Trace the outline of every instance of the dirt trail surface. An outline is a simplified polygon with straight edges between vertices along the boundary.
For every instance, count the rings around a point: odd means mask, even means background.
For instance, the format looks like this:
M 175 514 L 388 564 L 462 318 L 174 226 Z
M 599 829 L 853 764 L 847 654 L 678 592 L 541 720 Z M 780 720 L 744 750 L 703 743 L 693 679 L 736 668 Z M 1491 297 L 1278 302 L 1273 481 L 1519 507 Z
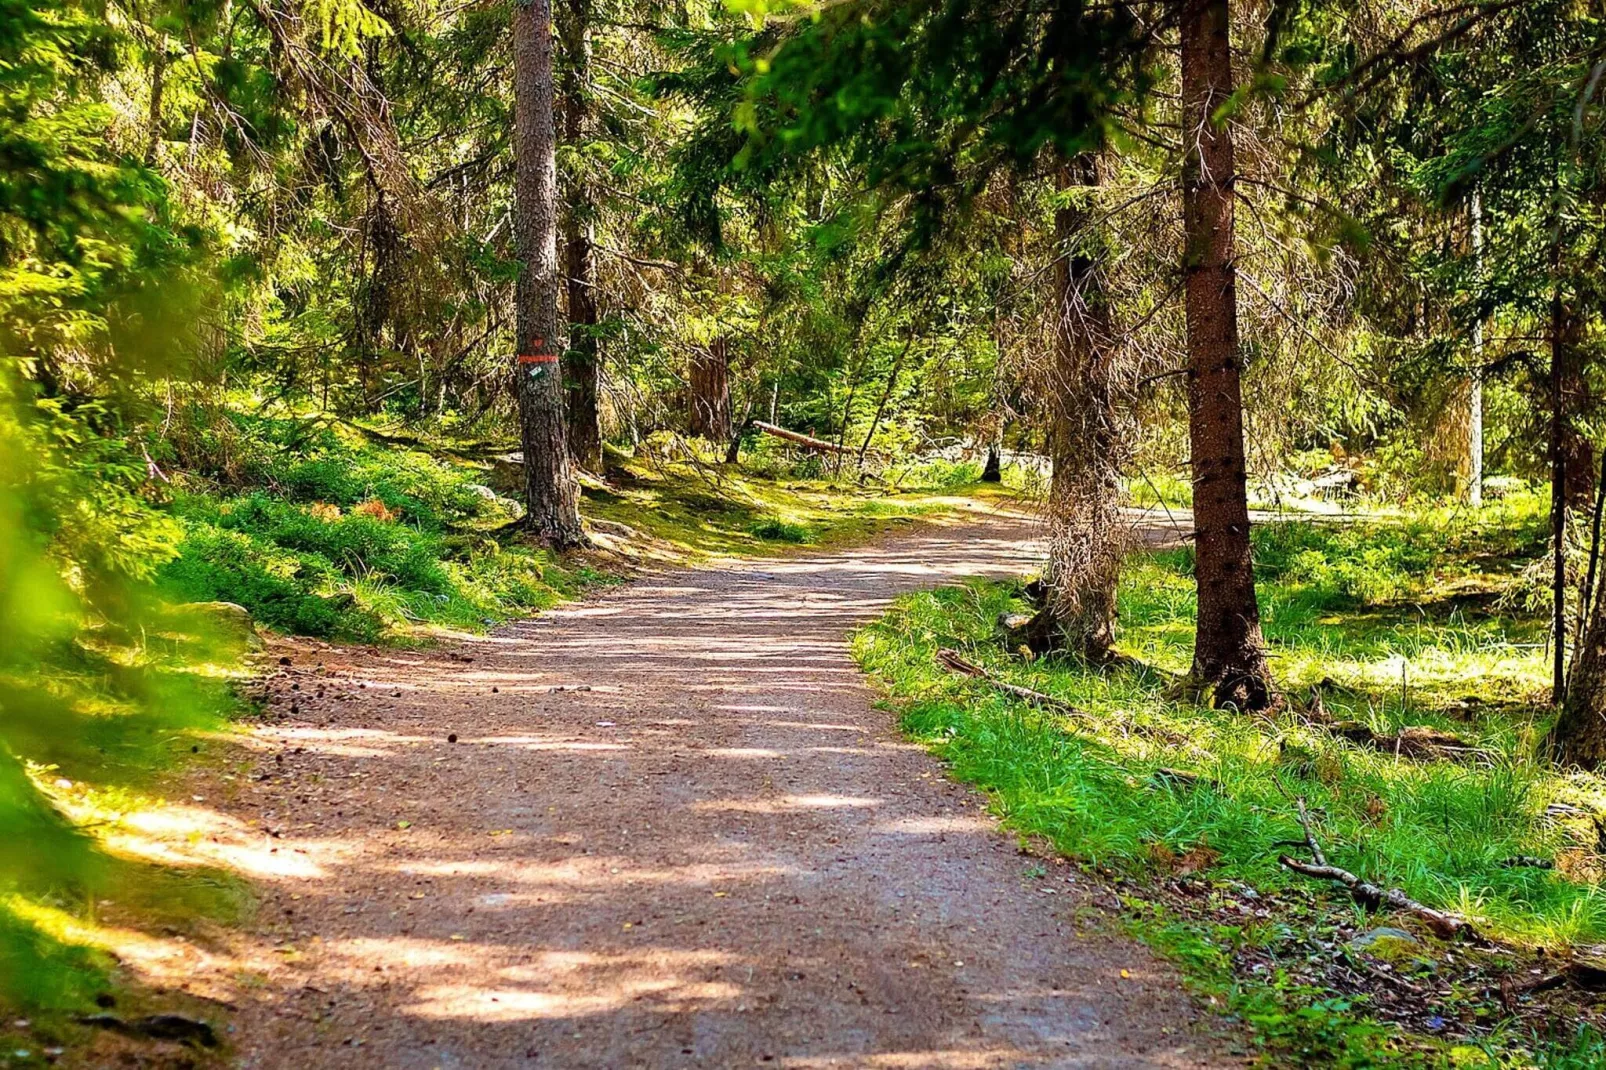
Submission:
M 920 526 L 853 550 L 658 575 L 447 651 L 300 655 L 276 676 L 255 779 L 224 806 L 259 879 L 261 910 L 240 941 L 252 981 L 238 990 L 232 1042 L 250 1068 L 737 1067 L 1163 1067 L 1237 1065 L 1207 1032 L 1171 972 L 1109 925 L 1094 890 L 1067 868 L 1024 857 L 993 825 L 978 794 L 944 780 L 937 762 L 900 738 L 849 657 L 847 635 L 900 593 L 967 575 L 1017 573 L 1039 557 L 1027 520 L 981 514 L 962 523 Z

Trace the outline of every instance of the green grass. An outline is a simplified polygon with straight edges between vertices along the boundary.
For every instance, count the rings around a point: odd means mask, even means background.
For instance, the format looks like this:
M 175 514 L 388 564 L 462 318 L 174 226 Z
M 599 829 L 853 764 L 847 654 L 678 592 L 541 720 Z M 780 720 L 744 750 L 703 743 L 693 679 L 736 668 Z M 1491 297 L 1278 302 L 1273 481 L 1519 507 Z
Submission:
M 259 622 L 286 632 L 362 641 L 405 635 L 421 624 L 474 630 L 516 614 L 546 608 L 594 579 L 582 568 L 566 567 L 550 555 L 513 540 L 495 538 L 485 527 L 449 529 L 450 521 L 427 511 L 360 512 L 361 503 L 330 501 L 327 496 L 310 503 L 259 492 L 227 498 L 199 495 L 182 498 L 177 508 L 187 530 L 179 557 L 162 570 L 160 580 L 166 594 L 179 600 L 236 602 L 248 608 Z
M 831 546 L 861 541 L 896 523 L 951 508 L 956 496 L 984 496 L 1004 491 L 954 480 L 951 467 L 935 467 L 922 477 L 897 483 L 833 481 L 785 475 L 773 459 L 758 451 L 738 466 L 719 465 L 710 456 L 694 464 L 684 459 L 667 461 L 646 450 L 634 458 L 610 450 L 609 485 L 586 487 L 581 510 L 588 517 L 625 524 L 669 552 L 669 557 L 687 562 L 778 553 L 788 546 Z
M 1558 774 L 1532 757 L 1545 724 L 1547 669 L 1541 622 L 1501 609 L 1521 560 L 1542 535 L 1532 503 L 1517 503 L 1479 517 L 1420 516 L 1369 526 L 1274 525 L 1257 529 L 1255 539 L 1261 602 L 1275 673 L 1296 702 L 1321 683 L 1329 711 L 1386 730 L 1426 723 L 1457 733 L 1493 755 L 1488 763 L 1414 762 L 1364 748 L 1286 715 L 1274 721 L 1177 702 L 1170 697 L 1191 656 L 1194 603 L 1191 551 L 1169 551 L 1132 559 L 1121 586 L 1122 648 L 1134 666 L 1095 672 L 1068 661 L 1023 662 L 1001 649 L 993 634 L 998 615 L 1022 609 L 1013 585 L 979 581 L 907 597 L 856 637 L 856 655 L 896 699 L 906 731 L 938 752 L 958 778 L 984 786 L 1007 825 L 1088 864 L 1144 879 L 1174 871 L 1184 858 L 1217 882 L 1236 881 L 1273 894 L 1312 886 L 1277 863 L 1277 855 L 1302 837 L 1289 794 L 1308 798 L 1332 862 L 1438 907 L 1470 915 L 1484 931 L 1520 945 L 1556 948 L 1606 941 L 1606 908 L 1591 822 L 1547 819 L 1545 806 L 1561 800 L 1606 813 L 1606 781 Z M 1094 715 L 1084 722 L 1034 708 L 934 666 L 932 654 L 941 646 L 956 647 L 1008 679 L 1061 697 Z M 1555 870 L 1508 867 L 1501 861 L 1521 854 L 1556 859 Z M 1178 766 L 1206 779 L 1191 789 L 1156 772 Z M 1345 1049 L 1347 1031 L 1323 1048 Z
M 220 458 L 182 475 L 171 509 L 185 531 L 178 555 L 157 577 L 163 593 L 176 601 L 226 601 L 245 606 L 259 623 L 278 631 L 347 641 L 413 643 L 435 630 L 478 631 L 507 619 L 540 611 L 589 587 L 614 580 L 617 558 L 555 555 L 533 547 L 510 527 L 520 506 L 487 486 L 509 479 L 493 465 L 464 460 L 444 446 L 432 451 L 373 441 L 349 425 L 235 416 L 215 436 L 227 433 L 227 449 L 208 440 L 194 452 Z M 609 448 L 608 483 L 585 486 L 581 510 L 590 519 L 625 525 L 638 535 L 623 549 L 661 564 L 783 552 L 791 547 L 831 545 L 859 540 L 901 520 L 951 507 L 950 493 L 978 475 L 962 465 L 937 465 L 922 473 L 900 473 L 901 488 L 788 477 L 779 457 L 753 450 L 750 465 L 724 466 L 714 457 L 689 454 L 684 442 L 652 440 L 634 457 Z M 970 488 L 966 494 L 1003 493 Z
M 1132 505 L 1142 507 L 1178 508 L 1191 508 L 1193 497 L 1192 486 L 1185 473 L 1155 471 L 1127 480 L 1127 496 Z

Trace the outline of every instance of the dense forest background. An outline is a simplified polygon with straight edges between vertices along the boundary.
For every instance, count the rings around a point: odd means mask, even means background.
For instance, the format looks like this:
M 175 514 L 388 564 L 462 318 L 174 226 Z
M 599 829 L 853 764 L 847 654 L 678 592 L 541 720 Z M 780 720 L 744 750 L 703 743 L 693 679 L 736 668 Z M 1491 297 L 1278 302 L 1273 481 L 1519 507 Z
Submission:
M 399 0 L 0 0 L 0 830 L 19 849 L 0 852 L 0 993 L 34 1003 L 82 997 L 81 951 L 50 937 L 23 899 L 133 879 L 73 818 L 52 785 L 77 771 L 133 783 L 234 710 L 230 679 L 258 627 L 346 642 L 417 642 L 431 629 L 481 630 L 603 580 L 606 549 L 641 532 L 734 553 L 812 540 L 840 517 L 873 518 L 878 499 L 1000 482 L 1041 507 L 1052 548 L 1041 584 L 1021 603 L 988 605 L 1009 620 L 1004 649 L 1097 675 L 1137 655 L 1131 586 L 1187 592 L 1172 702 L 1273 717 L 1321 704 L 1322 665 L 1293 662 L 1281 586 L 1265 630 L 1266 582 L 1320 587 L 1331 611 L 1425 602 L 1429 578 L 1468 580 L 1447 612 L 1488 614 L 1529 657 L 1523 684 L 1501 684 L 1500 761 L 1590 792 L 1606 752 L 1606 617 L 1599 598 L 1606 211 L 1606 34 L 1599 5 L 1563 0 L 1142 0 L 1096 4 L 993 0 L 544 0 L 426 4 Z M 1496 889 L 1502 923 L 1528 940 L 1587 941 L 1606 921 L 1538 934 L 1511 920 L 1554 908 L 1601 915 L 1593 861 L 1571 875 L 1568 895 Z M 1188 514 L 1197 533 L 1178 559 L 1132 565 L 1129 506 Z M 1403 697 L 1396 712 L 1373 704 L 1375 738 L 1418 719 Z

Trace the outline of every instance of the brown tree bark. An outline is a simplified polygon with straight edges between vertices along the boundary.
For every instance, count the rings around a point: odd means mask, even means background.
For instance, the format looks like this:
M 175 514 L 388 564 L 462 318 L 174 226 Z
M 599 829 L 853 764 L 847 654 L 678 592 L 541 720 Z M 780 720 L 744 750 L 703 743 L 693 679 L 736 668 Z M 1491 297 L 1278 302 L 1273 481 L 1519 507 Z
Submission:
M 1566 365 L 1564 335 L 1565 314 L 1559 281 L 1553 283 L 1551 306 L 1550 359 L 1550 432 L 1549 453 L 1552 466 L 1551 507 L 1550 513 L 1552 542 L 1552 705 L 1563 706 L 1566 696 L 1566 572 L 1565 547 L 1567 520 L 1565 430 L 1568 420 L 1565 391 Z M 1559 243 L 1555 248 L 1552 266 L 1552 278 L 1559 278 Z
M 1558 763 L 1594 771 L 1606 766 L 1606 613 L 1603 609 L 1598 567 L 1600 550 L 1602 507 L 1606 500 L 1605 496 L 1596 498 L 1593 516 L 1593 531 L 1588 570 L 1580 594 L 1581 634 L 1564 685 L 1564 697 L 1561 713 L 1547 740 L 1548 750 Z
M 516 287 L 516 380 L 526 485 L 527 527 L 540 540 L 559 550 L 581 545 L 586 541 L 578 510 L 578 485 L 568 456 L 562 371 L 563 327 L 559 315 L 558 231 L 551 0 L 515 3 L 512 24 L 514 64 L 514 229 L 521 268 Z
M 706 346 L 694 350 L 689 366 L 690 404 L 689 428 L 692 434 L 716 442 L 726 442 L 732 433 L 729 382 L 728 340 L 723 336 L 717 336 Z
M 1549 749 L 1558 763 L 1594 771 L 1606 765 L 1606 614 L 1596 609 L 1590 621 L 1581 646 L 1575 653 L 1561 714 L 1548 739 Z
M 1044 389 L 1050 410 L 1052 471 L 1049 495 L 1049 556 L 1044 607 L 1026 626 L 1025 643 L 1041 653 L 1061 648 L 1095 663 L 1109 658 L 1116 631 L 1116 595 L 1121 563 L 1127 549 L 1127 529 L 1120 515 L 1120 478 L 1127 443 L 1116 404 L 1115 353 L 1109 305 L 1102 285 L 1102 265 L 1095 238 L 1089 232 L 1091 213 L 1085 191 L 1100 184 L 1096 157 L 1084 154 L 1062 164 L 1056 175 L 1059 191 L 1072 194 L 1056 211 L 1053 307 L 1056 319 L 1054 355 Z
M 1189 428 L 1196 537 L 1197 629 L 1191 680 L 1196 687 L 1213 689 L 1216 705 L 1232 703 L 1243 709 L 1263 709 L 1280 701 L 1266 659 L 1251 562 L 1236 296 L 1234 229 L 1235 158 L 1230 128 L 1214 115 L 1232 95 L 1228 0 L 1184 0 L 1180 27 L 1184 157 L 1185 293 L 1189 378 Z
M 986 483 L 1002 483 L 1002 474 L 1001 449 L 997 442 L 989 443 L 983 470 L 980 477 L 980 481 Z
M 1564 414 L 1560 427 L 1560 449 L 1564 463 L 1562 483 L 1565 503 L 1569 511 L 1588 512 L 1594 498 L 1596 465 L 1593 445 L 1579 427 L 1579 417 L 1587 419 L 1594 407 L 1585 368 L 1584 319 L 1573 302 L 1564 300 L 1561 309 L 1558 343 L 1558 355 L 1561 362 L 1561 392 Z
M 583 164 L 577 161 L 570 172 L 564 227 L 568 319 L 570 326 L 570 344 L 564 363 L 570 457 L 578 466 L 596 472 L 602 469 L 602 440 L 598 404 L 600 380 L 599 344 L 595 331 L 598 320 L 594 239 L 594 202 Z M 559 27 L 566 59 L 562 82 L 565 143 L 573 147 L 584 143 L 593 130 L 589 78 L 591 55 L 591 0 L 561 0 Z

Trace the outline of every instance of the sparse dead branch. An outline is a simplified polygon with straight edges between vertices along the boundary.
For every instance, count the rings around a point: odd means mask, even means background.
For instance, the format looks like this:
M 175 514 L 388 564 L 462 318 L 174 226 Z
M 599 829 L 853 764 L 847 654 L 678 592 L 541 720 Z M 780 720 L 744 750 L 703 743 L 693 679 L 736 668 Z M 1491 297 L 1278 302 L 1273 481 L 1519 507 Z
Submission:
M 1306 844 L 1315 862 L 1306 862 L 1287 855 L 1279 855 L 1279 861 L 1285 867 L 1299 874 L 1343 885 L 1355 901 L 1371 910 L 1386 908 L 1411 914 L 1423 920 L 1436 935 L 1446 939 L 1462 938 L 1474 940 L 1482 939 L 1471 923 L 1458 915 L 1436 910 L 1409 897 L 1400 889 L 1381 886 L 1364 880 L 1351 872 L 1329 863 L 1316 835 L 1303 797 L 1297 797 L 1294 803 L 1304 832 Z

